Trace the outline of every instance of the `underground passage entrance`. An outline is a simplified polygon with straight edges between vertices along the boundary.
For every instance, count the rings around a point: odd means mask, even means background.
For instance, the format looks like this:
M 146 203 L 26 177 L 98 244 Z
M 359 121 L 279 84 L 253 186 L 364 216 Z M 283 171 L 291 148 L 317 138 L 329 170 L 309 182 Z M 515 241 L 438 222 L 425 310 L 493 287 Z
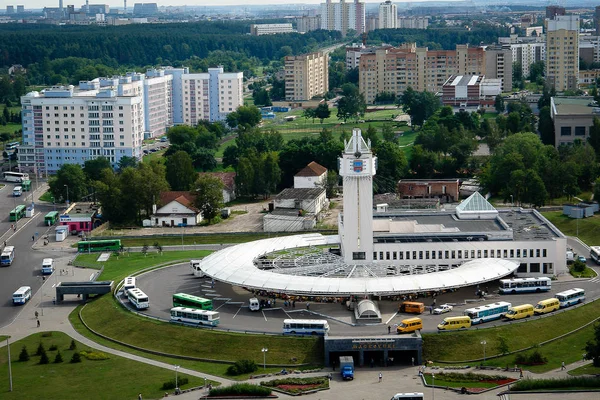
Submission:
M 364 337 L 325 337 L 325 365 L 332 367 L 339 364 L 339 356 L 352 356 L 357 367 L 382 367 L 392 365 L 411 365 L 413 357 L 416 365 L 422 363 L 422 339 L 420 333 L 416 332 L 410 335 L 395 335 Z

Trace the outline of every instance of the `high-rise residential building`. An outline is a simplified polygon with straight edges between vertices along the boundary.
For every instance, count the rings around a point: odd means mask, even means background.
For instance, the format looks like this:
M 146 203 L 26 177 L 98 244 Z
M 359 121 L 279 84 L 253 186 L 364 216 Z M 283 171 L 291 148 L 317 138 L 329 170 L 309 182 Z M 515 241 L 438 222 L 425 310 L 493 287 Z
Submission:
M 558 15 L 553 19 L 546 19 L 546 58 L 545 69 L 546 83 L 554 87 L 557 91 L 576 90 L 577 86 L 579 70 L 579 15 Z
M 427 29 L 429 22 L 429 18 L 425 17 L 399 17 L 397 20 L 397 28 L 412 29 Z
M 333 3 L 332 0 L 326 0 L 326 2 L 321 4 L 321 29 L 340 31 L 345 35 L 350 30 L 354 30 L 358 33 L 362 33 L 365 32 L 365 3 L 358 0 L 354 0 L 353 2 L 348 2 L 342 0 L 338 3 Z
M 397 5 L 393 4 L 391 0 L 387 0 L 379 5 L 379 29 L 393 29 L 397 28 L 398 15 L 397 12 Z
M 545 62 L 546 56 L 546 45 L 545 40 L 540 38 L 539 41 L 524 42 L 518 43 L 504 44 L 502 48 L 510 49 L 513 62 L 521 66 L 522 75 L 527 79 L 530 75 L 530 68 L 533 63 L 543 61 Z
M 15 10 L 14 6 L 10 5 L 7 5 L 6 8 L 6 14 L 14 14 L 15 12 Z
M 328 62 L 329 58 L 327 54 L 319 52 L 294 56 L 287 56 L 285 59 L 285 93 L 287 101 L 300 101 L 309 100 L 316 96 L 322 95 L 329 91 L 328 80 Z
M 209 68 L 207 73 L 186 73 L 181 75 L 182 99 L 182 124 L 194 126 L 204 119 L 212 122 L 225 120 L 226 115 L 234 111 L 243 104 L 243 72 L 229 73 L 225 73 L 223 67 L 220 66 L 215 68 Z
M 367 15 L 365 21 L 365 32 L 370 32 L 379 29 L 379 19 L 378 15 Z
M 297 32 L 304 33 L 316 30 L 321 29 L 321 16 L 317 15 L 318 16 L 303 16 L 296 19 L 297 25 Z
M 126 156 L 140 158 L 144 133 L 144 103 L 142 90 L 140 84 L 120 84 L 117 79 L 116 85 L 101 87 L 100 78 L 92 81 L 82 81 L 78 88 L 71 86 L 56 86 L 42 92 L 31 92 L 21 97 L 22 109 L 23 144 L 19 150 L 19 164 L 21 171 L 43 174 L 54 173 L 64 164 L 80 163 L 100 157 L 106 157 L 115 167 L 121 158 Z
M 291 23 L 283 23 L 281 24 L 251 24 L 250 29 L 250 34 L 256 36 L 274 34 L 285 33 L 289 33 L 294 32 L 294 30 Z
M 25 12 L 25 6 L 23 5 L 17 5 L 17 13 L 21 14 Z
M 405 43 L 400 48 L 386 47 L 377 48 L 374 52 L 361 53 L 359 64 L 359 91 L 364 94 L 367 103 L 373 103 L 378 93 L 385 92 L 391 92 L 400 95 L 410 86 L 417 91 L 439 92 L 450 75 L 484 75 L 486 69 L 484 48 L 480 47 L 471 48 L 466 45 L 457 45 L 455 50 L 429 50 L 425 48 L 417 48 L 415 43 Z M 506 74 L 506 69 L 501 73 Z
M 546 7 L 546 19 L 553 19 L 557 16 L 563 16 L 566 14 L 566 10 L 564 7 L 556 5 L 550 5 Z
M 595 8 L 594 17 L 593 17 L 595 32 L 596 36 L 600 36 L 600 6 L 596 6 Z
M 143 77 L 144 90 L 145 132 L 145 138 L 155 138 L 166 134 L 167 128 L 173 125 L 173 75 L 165 74 L 165 69 L 148 69 Z
M 502 87 L 501 88 L 503 92 L 508 92 L 512 90 L 513 59 L 511 49 L 500 46 L 488 46 L 485 50 L 485 79 L 500 79 L 502 83 Z

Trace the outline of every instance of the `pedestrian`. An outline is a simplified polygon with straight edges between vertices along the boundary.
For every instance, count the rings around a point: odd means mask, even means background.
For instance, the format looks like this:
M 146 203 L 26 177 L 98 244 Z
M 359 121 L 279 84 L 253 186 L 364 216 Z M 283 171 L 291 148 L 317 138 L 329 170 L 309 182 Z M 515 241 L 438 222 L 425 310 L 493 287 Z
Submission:
M 38 319 L 38 315 L 39 316 L 37 309 L 34 314 L 36 319 Z
M 432 306 L 429 307 L 430 314 L 433 314 L 433 311 L 434 307 Z
M 524 374 L 523 376 L 523 372 L 522 368 L 519 369 L 520 373 L 520 378 L 523 378 Z
M 36 236 L 32 235 L 32 241 L 35 241 L 35 237 Z
M 414 366 L 415 365 L 415 361 L 414 357 L 411 358 L 412 366 Z
M 432 305 L 435 307 L 436 305 L 436 300 L 434 297 Z
M 40 321 L 41 320 L 37 319 L 37 325 L 38 329 L 40 326 Z
M 7 242 L 5 241 L 4 240 L 3 247 L 6 247 L 7 246 Z
M 564 360 L 561 364 L 561 371 L 566 369 L 565 363 Z
M 309 310 L 310 308 L 310 304 L 308 301 L 306 304 L 306 310 Z
M 17 226 L 13 225 L 13 231 L 17 232 L 16 231 L 16 227 Z
M 142 400 L 142 395 L 140 392 L 138 395 L 138 400 Z
M 379 376 L 379 383 L 383 382 L 382 381 L 382 374 L 380 371 Z
M 391 332 L 391 326 L 388 325 L 388 334 L 392 333 Z

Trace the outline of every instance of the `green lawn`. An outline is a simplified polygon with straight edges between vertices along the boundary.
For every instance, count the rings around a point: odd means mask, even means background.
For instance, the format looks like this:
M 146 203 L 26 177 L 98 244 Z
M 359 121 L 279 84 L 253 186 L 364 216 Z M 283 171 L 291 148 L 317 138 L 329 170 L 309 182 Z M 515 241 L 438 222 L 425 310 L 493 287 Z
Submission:
M 578 272 L 574 271 L 572 264 L 570 267 L 569 265 L 569 271 L 572 276 L 578 278 L 593 278 L 597 276 L 596 272 L 592 269 L 588 267 L 587 266 L 583 272 Z
M 600 230 L 600 215 L 597 214 L 592 217 L 581 219 L 573 219 L 563 215 L 561 211 L 543 212 L 542 214 L 562 232 L 566 235 L 573 236 L 577 236 L 587 244 L 591 246 L 599 244 Z
M 238 243 L 243 243 L 251 241 L 273 237 L 294 235 L 294 233 L 244 233 L 238 234 L 212 234 L 191 236 L 187 235 L 182 236 L 184 245 L 207 244 Z M 125 248 L 130 247 L 147 245 L 152 247 L 156 241 L 162 246 L 173 245 L 182 245 L 182 240 L 181 236 L 167 236 L 163 237 L 133 238 L 121 238 L 121 243 Z
M 0 133 L 5 133 L 14 134 L 22 128 L 21 124 L 8 123 L 5 125 L 0 125 Z M 15 141 L 21 139 L 17 136 L 15 136 Z
M 69 363 L 75 351 L 94 351 L 77 341 L 77 350 L 69 350 L 71 338 L 61 332 L 43 333 L 37 333 L 11 344 L 11 361 L 13 384 L 13 392 L 7 392 L 8 382 L 8 367 L 6 351 L 0 352 L 0 374 L 3 378 L 2 399 L 9 399 L 118 399 L 135 399 L 139 392 L 147 399 L 162 398 L 165 391 L 161 389 L 162 383 L 175 379 L 173 371 L 141 363 L 110 354 L 108 359 L 92 361 L 82 356 L 82 363 Z M 204 385 L 205 380 L 179 373 L 179 377 L 190 379 L 182 389 Z M 44 365 L 39 364 L 40 357 L 34 355 L 40 342 L 44 347 L 51 363 Z M 24 362 L 18 361 L 23 345 L 27 348 L 31 360 Z M 51 345 L 56 345 L 64 361 L 57 364 L 53 363 L 58 351 L 49 351 Z
M 164 162 L 164 158 L 163 156 L 167 149 L 163 149 L 143 156 L 143 162 L 150 162 L 155 160 L 160 162 Z
M 460 381 L 446 380 L 438 374 L 436 374 L 435 383 L 435 387 L 445 387 L 460 388 L 464 387 L 471 388 L 492 388 L 498 386 L 497 384 L 490 382 L 464 381 Z M 433 385 L 434 381 L 431 375 L 427 373 L 423 375 L 425 380 L 428 385 Z
M 574 310 L 560 313 L 549 318 L 544 318 L 488 329 L 472 329 L 462 332 L 423 334 L 425 359 L 443 362 L 460 362 L 483 357 L 482 339 L 487 341 L 486 352 L 488 357 L 499 354 L 498 346 L 500 337 L 505 338 L 509 351 L 515 351 L 557 337 L 594 320 L 600 313 L 600 302 L 596 301 Z M 592 338 L 593 326 L 592 325 L 566 337 L 543 346 L 539 350 L 549 359 L 546 365 L 527 367 L 530 371 L 541 372 L 560 367 L 562 361 L 568 363 L 580 360 L 586 341 Z M 514 355 L 486 360 L 486 365 L 495 365 L 503 367 L 507 365 L 514 365 Z
M 50 203 L 55 199 L 50 191 L 46 191 L 45 193 L 40 196 L 39 200 L 41 201 L 50 202 Z
M 151 247 L 146 257 L 141 253 L 133 252 L 118 256 L 112 255 L 107 262 L 97 262 L 100 253 L 84 254 L 78 255 L 74 262 L 75 265 L 98 269 L 104 266 L 104 270 L 99 278 L 101 280 L 118 280 L 128 276 L 135 272 L 152 265 L 162 264 L 182 260 L 186 262 L 192 259 L 205 257 L 213 252 L 208 250 L 178 251 L 165 251 L 161 254 L 157 253 L 156 250 Z
M 588 375 L 596 375 L 600 374 L 600 367 L 594 367 L 592 363 L 590 361 L 590 363 L 576 369 L 569 371 L 569 375 L 575 376 Z

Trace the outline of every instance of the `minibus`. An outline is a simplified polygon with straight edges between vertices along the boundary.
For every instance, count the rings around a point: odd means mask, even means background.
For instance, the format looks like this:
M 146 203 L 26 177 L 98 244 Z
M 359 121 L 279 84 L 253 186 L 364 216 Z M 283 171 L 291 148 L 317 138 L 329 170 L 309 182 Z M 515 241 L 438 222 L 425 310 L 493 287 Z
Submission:
M 503 315 L 506 320 L 516 320 L 530 317 L 534 315 L 534 309 L 533 305 L 529 304 L 524 304 L 516 306 L 509 308 L 506 314 Z
M 538 315 L 543 314 L 544 314 L 558 310 L 560 307 L 560 303 L 558 299 L 554 298 L 549 298 L 551 299 L 546 299 L 539 302 L 537 304 L 534 308 L 534 314 Z
M 401 321 L 397 328 L 397 334 L 415 332 L 413 331 L 421 330 L 423 327 L 422 319 L 417 317 L 406 319 L 405 319 Z
M 409 313 L 420 314 L 424 312 L 425 311 L 425 307 L 423 303 L 419 302 L 408 302 L 408 301 L 402 303 L 399 308 L 399 312 Z
M 14 292 L 12 297 L 14 306 L 15 305 L 22 304 L 24 304 L 31 299 L 32 291 L 31 292 L 31 287 L 27 286 L 22 286 L 15 292 Z
M 457 317 L 448 317 L 443 320 L 437 327 L 439 331 L 445 330 L 449 330 L 466 329 L 471 327 L 471 318 L 467 316 L 459 316 Z

